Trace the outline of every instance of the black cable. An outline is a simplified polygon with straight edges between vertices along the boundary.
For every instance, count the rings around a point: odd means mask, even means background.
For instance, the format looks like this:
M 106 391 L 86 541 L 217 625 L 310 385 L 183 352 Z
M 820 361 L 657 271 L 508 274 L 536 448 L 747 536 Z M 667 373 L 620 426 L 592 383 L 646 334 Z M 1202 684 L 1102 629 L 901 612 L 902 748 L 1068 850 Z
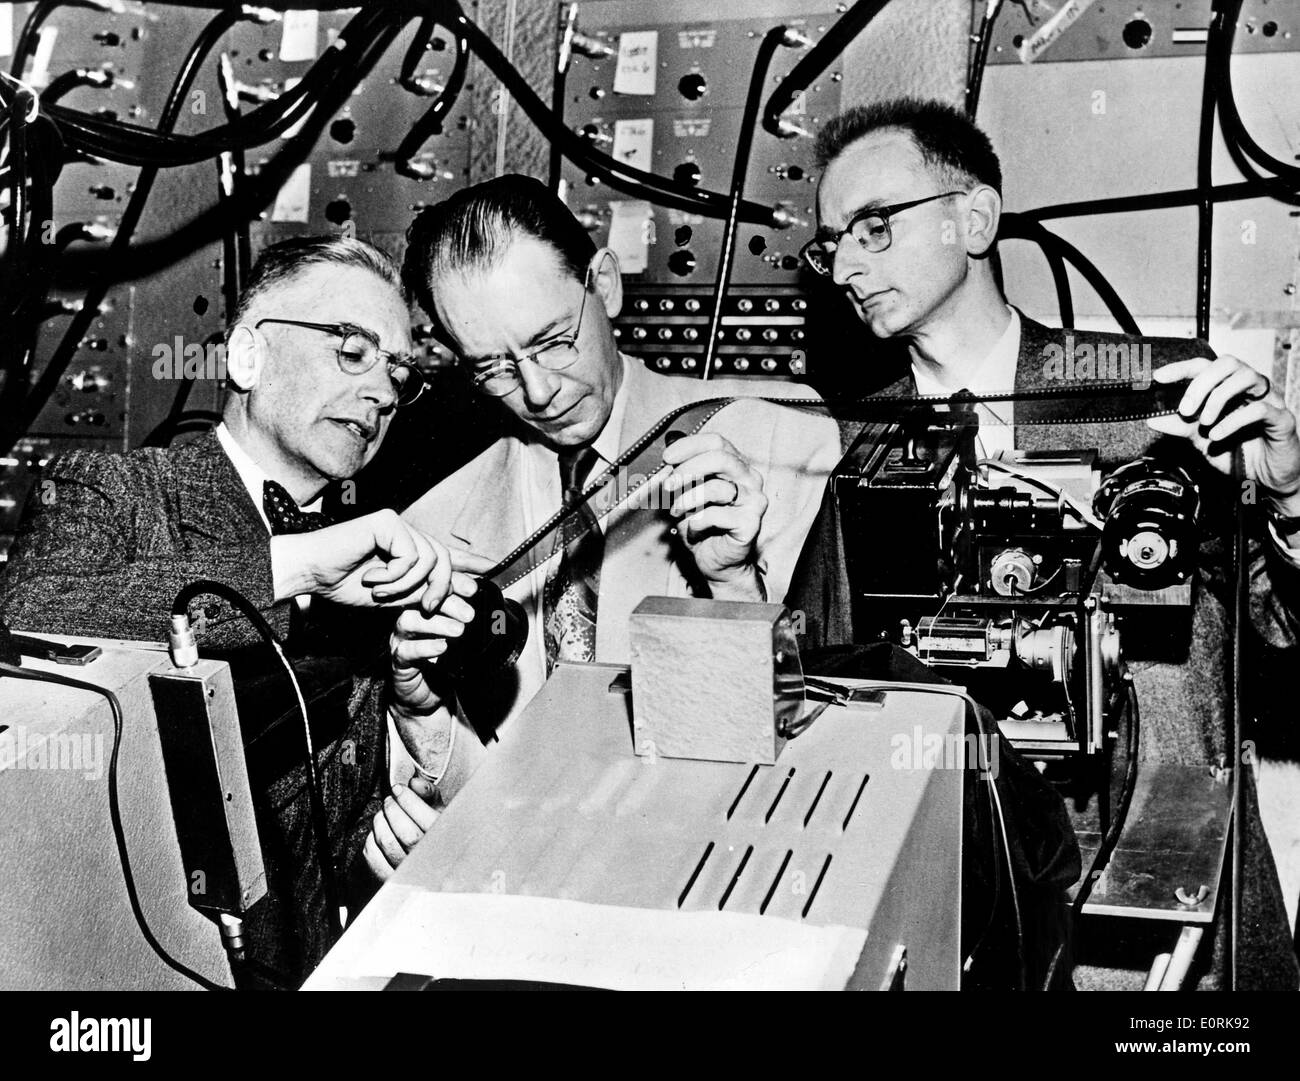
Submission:
M 977 33 L 975 53 L 968 76 L 965 92 L 965 109 L 967 117 L 974 121 L 976 113 L 994 27 L 1002 6 L 1003 0 L 987 0 L 985 11 Z
M 1232 84 L 1231 65 L 1233 43 L 1243 0 L 1214 0 L 1212 7 L 1219 32 L 1210 34 L 1212 47 L 1217 54 L 1216 63 L 1220 88 L 1218 104 L 1225 135 L 1230 142 L 1236 143 L 1257 163 L 1292 184 L 1300 184 L 1300 167 L 1273 157 L 1256 142 L 1245 127 L 1236 105 Z
M 1067 241 L 1049 231 L 1037 221 L 1022 214 L 1010 212 L 1002 215 L 998 239 L 1025 239 L 1038 243 L 1045 253 L 1055 251 L 1075 268 L 1098 294 L 1125 333 L 1137 335 L 1140 331 L 1133 317 L 1113 287 L 1092 262 Z
M 1211 306 L 1214 203 L 1210 193 L 1213 186 L 1212 156 L 1217 90 L 1214 65 L 1212 59 L 1218 37 L 1222 30 L 1222 10 L 1216 5 L 1207 39 L 1198 130 L 1196 177 L 1199 196 L 1197 204 L 1196 333 L 1201 340 L 1208 340 Z
M 118 765 L 124 726 L 121 703 L 113 691 L 95 684 L 59 674 L 32 670 L 0 663 L 0 674 L 41 682 L 46 682 L 96 693 L 107 699 L 113 717 L 114 735 L 108 770 L 108 796 L 110 820 L 130 908 L 143 938 L 154 952 L 168 967 L 207 990 L 226 991 L 231 989 L 211 981 L 171 956 L 153 934 L 141 905 L 128 853 L 119 800 Z
M 726 213 L 725 197 L 720 193 L 688 186 L 629 165 L 597 151 L 556 117 L 517 70 L 479 27 L 466 17 L 455 0 L 446 0 L 449 16 L 448 26 L 465 35 L 472 50 L 501 82 L 528 118 L 579 168 L 599 176 L 612 188 L 667 207 L 714 218 L 723 218 Z M 743 222 L 781 228 L 789 222 L 773 208 L 744 200 L 738 216 Z
M 431 14 L 425 14 L 421 19 L 420 25 L 403 59 L 399 73 L 398 83 L 409 92 L 418 96 L 430 96 L 433 92 L 416 77 L 420 64 L 431 45 L 438 24 L 436 18 Z
M 768 133 L 784 138 L 797 133 L 782 125 L 782 115 L 795 101 L 869 24 L 890 0 L 859 0 L 856 4 L 835 23 L 777 86 L 769 97 L 764 109 L 762 124 Z
M 783 44 L 795 44 L 789 37 L 791 30 L 783 25 L 769 29 L 759 44 L 744 105 L 735 155 L 726 216 L 714 289 L 714 302 L 707 333 L 700 380 L 708 380 L 711 374 L 723 312 L 723 299 L 730 282 L 740 206 L 743 196 L 751 153 L 755 124 L 763 89 L 772 58 Z
M 95 319 L 112 283 L 102 276 L 89 289 L 80 310 L 75 314 L 21 411 L 16 414 L 16 422 L 0 429 L 0 450 L 6 452 L 31 425 L 61 380 L 83 337 Z M 222 36 L 243 17 L 238 10 L 220 11 L 201 31 L 186 56 L 165 102 L 159 121 L 159 131 L 170 131 L 177 123 L 187 94 L 204 60 Z M 107 262 L 110 266 L 127 251 L 132 235 L 140 220 L 159 169 L 150 167 L 141 170 L 108 252 Z
M 296 674 L 283 651 L 282 643 L 260 611 L 238 590 L 224 583 L 208 579 L 199 579 L 183 587 L 174 599 L 171 611 L 173 617 L 188 617 L 188 604 L 197 597 L 206 594 L 221 596 L 240 611 L 272 650 L 285 671 L 295 695 L 304 731 L 304 763 L 312 828 L 316 843 L 316 857 L 326 904 L 328 925 L 336 940 L 342 929 L 340 922 L 341 901 L 320 787 L 314 744 L 306 706 Z
M 418 177 L 422 174 L 415 167 L 412 160 L 429 138 L 442 133 L 444 120 L 454 105 L 463 87 L 467 72 L 469 55 L 469 43 L 464 33 L 457 29 L 451 32 L 455 54 L 452 70 L 443 89 L 436 99 L 411 128 L 392 155 L 397 171 L 405 175 Z M 426 15 L 426 22 L 432 21 L 436 25 L 437 19 Z

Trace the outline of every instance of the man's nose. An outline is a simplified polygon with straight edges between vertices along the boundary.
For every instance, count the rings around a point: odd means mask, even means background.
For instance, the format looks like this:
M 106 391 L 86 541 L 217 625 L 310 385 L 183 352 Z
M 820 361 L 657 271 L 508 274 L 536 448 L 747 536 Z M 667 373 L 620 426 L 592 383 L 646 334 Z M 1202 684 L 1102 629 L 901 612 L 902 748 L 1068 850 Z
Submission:
M 389 373 L 387 365 L 381 362 L 377 364 L 369 371 L 358 377 L 360 384 L 357 393 L 363 400 L 374 402 L 382 411 L 395 407 L 397 400 L 397 389 Z
M 526 359 L 518 362 L 519 377 L 526 401 L 531 409 L 538 410 L 548 405 L 558 392 L 560 384 L 558 374 L 547 370 L 532 360 Z
M 868 267 L 867 253 L 863 247 L 855 241 L 846 238 L 845 242 L 838 244 L 832 258 L 832 279 L 838 286 L 845 286 L 854 275 L 867 273 Z

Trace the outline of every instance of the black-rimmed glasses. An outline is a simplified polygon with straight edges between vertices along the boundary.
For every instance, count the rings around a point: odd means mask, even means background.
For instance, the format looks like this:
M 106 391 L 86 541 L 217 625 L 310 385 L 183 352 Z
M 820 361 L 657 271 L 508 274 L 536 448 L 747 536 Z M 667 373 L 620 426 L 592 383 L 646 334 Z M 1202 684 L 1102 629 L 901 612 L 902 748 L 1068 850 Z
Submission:
M 820 275 L 828 276 L 832 274 L 835 253 L 844 237 L 853 237 L 867 252 L 878 253 L 888 249 L 892 241 L 890 222 L 892 216 L 922 204 L 955 195 L 968 194 L 963 191 L 951 191 L 888 206 L 866 208 L 854 215 L 845 229 L 831 235 L 815 237 L 802 247 L 800 254 L 812 269 Z
M 389 377 L 396 394 L 396 404 L 403 407 L 418 398 L 424 387 L 424 381 L 411 355 L 393 353 L 380 349 L 377 341 L 370 331 L 352 324 L 329 324 L 279 318 L 266 318 L 257 321 L 254 325 L 256 329 L 266 324 L 277 324 L 298 327 L 330 334 L 341 339 L 335 351 L 338 367 L 346 374 L 358 376 L 368 373 L 381 361 L 386 362 Z

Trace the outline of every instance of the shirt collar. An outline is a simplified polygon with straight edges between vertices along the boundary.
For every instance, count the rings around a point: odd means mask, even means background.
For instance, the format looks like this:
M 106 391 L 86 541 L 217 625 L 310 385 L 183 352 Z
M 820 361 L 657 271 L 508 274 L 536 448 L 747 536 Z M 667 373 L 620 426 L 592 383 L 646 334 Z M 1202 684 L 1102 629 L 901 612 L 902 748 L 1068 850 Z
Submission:
M 969 375 L 962 380 L 961 387 L 947 388 L 914 364 L 911 370 L 918 394 L 948 397 L 958 389 L 965 389 L 976 395 L 993 394 L 1014 390 L 1021 335 L 1021 321 L 1016 309 L 1007 304 L 1011 318 L 1003 333 L 987 355 Z
M 216 426 L 215 433 L 217 440 L 231 462 L 245 487 L 261 519 L 270 532 L 270 524 L 263 506 L 263 495 L 264 483 L 271 478 L 266 473 L 236 440 L 223 421 Z M 324 497 L 319 496 L 308 504 L 303 505 L 299 508 L 307 513 L 319 510 Z

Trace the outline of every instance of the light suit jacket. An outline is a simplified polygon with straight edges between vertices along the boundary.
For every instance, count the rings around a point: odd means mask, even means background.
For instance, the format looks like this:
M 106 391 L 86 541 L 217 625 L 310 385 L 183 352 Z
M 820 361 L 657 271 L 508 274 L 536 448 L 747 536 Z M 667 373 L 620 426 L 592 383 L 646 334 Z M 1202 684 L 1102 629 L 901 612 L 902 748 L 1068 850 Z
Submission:
M 840 451 L 838 427 L 832 419 L 754 400 L 728 405 L 703 427 L 728 439 L 761 476 L 769 503 L 757 542 L 757 555 L 770 601 L 783 601 L 795 564 Z M 531 451 L 520 434 L 503 438 L 404 511 L 403 518 L 446 543 L 498 561 L 543 522 L 528 520 L 525 494 Z M 648 595 L 690 597 L 693 567 L 686 547 L 672 533 L 665 501 L 632 499 L 602 522 L 606 538 L 599 588 L 596 660 L 627 664 L 629 653 L 628 620 L 633 608 Z M 650 372 L 639 360 L 628 361 L 620 394 L 627 395 L 618 445 L 622 452 L 668 412 L 692 402 L 715 397 L 817 397 L 809 388 L 776 383 L 754 384 L 736 380 L 702 381 Z M 545 655 L 541 623 L 541 595 L 549 563 L 507 589 L 505 594 L 521 602 L 530 615 L 530 639 L 514 671 L 492 679 L 490 717 L 466 711 L 480 733 L 516 715 L 545 681 Z M 541 482 L 553 489 L 553 507 L 561 506 L 558 470 L 547 470 Z

